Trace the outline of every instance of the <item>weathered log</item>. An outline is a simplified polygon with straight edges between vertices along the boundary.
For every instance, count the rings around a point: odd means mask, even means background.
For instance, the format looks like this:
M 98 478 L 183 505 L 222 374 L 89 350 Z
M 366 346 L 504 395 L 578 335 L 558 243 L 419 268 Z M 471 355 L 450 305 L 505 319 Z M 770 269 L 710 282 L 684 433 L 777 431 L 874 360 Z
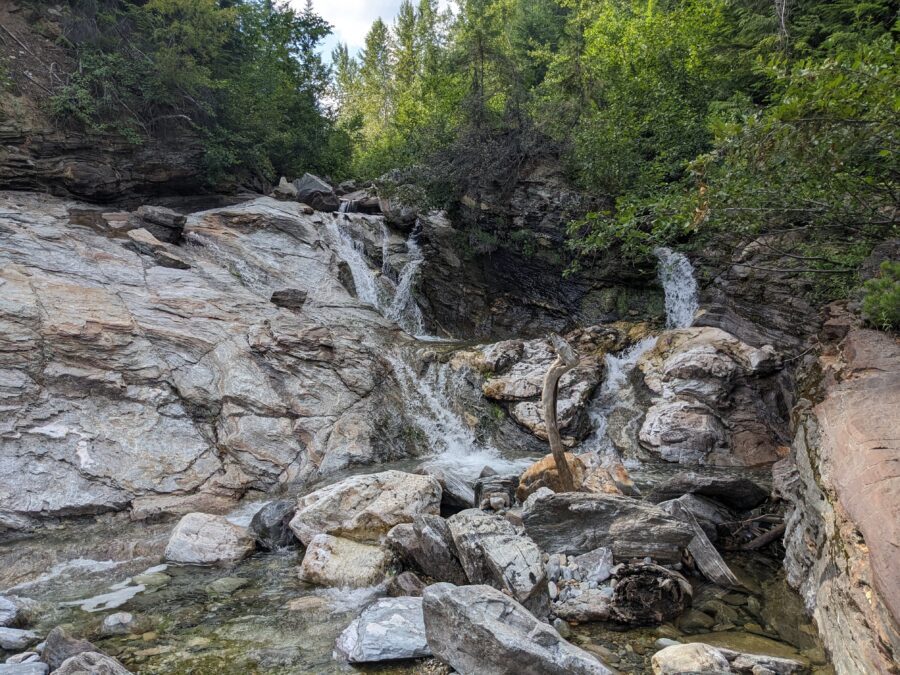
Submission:
M 557 466 L 558 473 L 563 491 L 570 492 L 575 490 L 574 479 L 565 457 L 565 451 L 560 436 L 557 419 L 558 384 L 561 377 L 578 365 L 578 357 L 574 350 L 563 338 L 556 334 L 551 334 L 550 340 L 557 357 L 546 373 L 543 383 L 542 400 L 544 416 L 550 448 Z

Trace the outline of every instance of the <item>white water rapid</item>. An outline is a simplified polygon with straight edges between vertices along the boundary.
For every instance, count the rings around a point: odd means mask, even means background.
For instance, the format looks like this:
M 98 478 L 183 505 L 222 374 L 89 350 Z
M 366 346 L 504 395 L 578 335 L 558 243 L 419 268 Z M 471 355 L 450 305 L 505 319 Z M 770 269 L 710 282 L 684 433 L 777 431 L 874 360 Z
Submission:
M 659 247 L 653 250 L 659 261 L 658 274 L 665 293 L 666 325 L 669 329 L 690 327 L 693 322 L 695 314 L 699 307 L 698 287 L 694 275 L 694 271 L 689 260 L 682 254 L 663 247 Z

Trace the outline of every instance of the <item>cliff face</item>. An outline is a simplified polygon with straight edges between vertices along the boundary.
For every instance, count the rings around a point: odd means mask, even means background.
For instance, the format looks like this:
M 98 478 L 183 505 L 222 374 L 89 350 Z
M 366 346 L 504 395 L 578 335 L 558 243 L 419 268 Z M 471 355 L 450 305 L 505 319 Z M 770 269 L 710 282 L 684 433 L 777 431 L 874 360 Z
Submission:
M 799 590 L 816 621 L 838 673 L 897 673 L 900 648 L 900 578 L 897 573 L 897 555 L 900 550 L 900 521 L 897 516 L 900 499 L 900 432 L 897 425 L 900 406 L 900 345 L 893 336 L 871 330 L 851 329 L 840 343 L 830 342 L 800 382 L 812 389 L 818 381 L 816 403 L 804 398 L 795 411 L 795 434 L 790 457 L 775 466 L 776 488 L 790 504 L 787 521 L 785 565 L 790 583 Z
M 161 120 L 139 138 L 127 139 L 116 133 L 88 133 L 73 120 L 52 117 L 50 100 L 68 73 L 78 67 L 69 51 L 60 46 L 59 12 L 50 7 L 38 13 L 10 1 L 0 4 L 0 82 L 0 189 L 34 190 L 96 202 L 117 201 L 174 195 L 194 195 L 204 188 L 202 149 L 197 136 L 179 119 Z

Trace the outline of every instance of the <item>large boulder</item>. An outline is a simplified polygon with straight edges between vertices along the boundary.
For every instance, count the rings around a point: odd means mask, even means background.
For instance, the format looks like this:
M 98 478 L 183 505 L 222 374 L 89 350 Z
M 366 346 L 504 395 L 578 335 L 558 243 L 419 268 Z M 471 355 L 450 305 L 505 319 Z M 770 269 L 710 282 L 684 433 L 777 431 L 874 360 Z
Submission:
M 391 555 L 384 548 L 324 534 L 318 534 L 310 540 L 299 571 L 301 580 L 314 584 L 335 587 L 363 587 L 377 584 L 385 578 L 392 559 Z
M 779 439 L 775 431 L 783 422 L 770 398 L 766 380 L 780 365 L 780 357 L 772 346 L 753 347 L 721 329 L 712 327 L 695 327 L 668 331 L 660 336 L 654 347 L 643 355 L 638 363 L 646 385 L 655 396 L 638 434 L 641 445 L 667 461 L 685 464 L 705 464 L 735 466 L 750 466 L 770 464 L 778 459 Z
M 296 192 L 296 199 L 308 205 L 317 211 L 336 212 L 340 206 L 340 200 L 331 185 L 315 175 L 307 173 L 293 182 Z
M 524 502 L 529 496 L 540 488 L 545 487 L 557 492 L 563 491 L 555 459 L 552 454 L 548 454 L 527 468 L 520 477 L 516 495 L 520 502 Z M 586 470 L 584 462 L 572 453 L 565 453 L 565 458 L 574 481 L 575 488 L 579 489 L 584 481 Z
M 464 585 L 468 580 L 459 559 L 451 530 L 446 520 L 438 516 L 428 515 L 417 516 L 412 526 L 417 537 L 417 549 L 413 555 L 415 563 L 427 575 L 434 579 L 460 585 Z
M 420 658 L 430 656 L 431 650 L 427 642 L 422 606 L 423 600 L 419 597 L 381 598 L 367 606 L 361 613 L 339 636 L 335 644 L 336 652 L 351 663 L 365 663 Z
M 647 499 L 654 503 L 680 498 L 684 495 L 698 495 L 710 498 L 728 507 L 741 511 L 752 509 L 762 504 L 769 496 L 769 491 L 751 479 L 741 475 L 691 472 L 680 472 L 663 483 L 654 487 Z
M 315 491 L 299 499 L 296 514 L 290 523 L 291 529 L 304 544 L 308 544 L 315 535 L 323 533 L 367 543 L 380 543 L 389 530 L 397 524 L 412 522 L 415 516 L 423 514 L 439 514 L 442 493 L 439 481 L 433 477 L 391 470 L 374 474 L 354 476 Z
M 423 598 L 424 620 L 428 644 L 435 656 L 451 666 L 462 675 L 585 675 L 611 675 L 612 671 L 590 654 L 567 642 L 550 626 L 541 622 L 518 603 L 492 587 L 482 585 L 462 586 L 440 583 L 426 588 Z
M 526 532 L 544 552 L 577 555 L 586 553 L 602 546 L 609 546 L 617 560 L 650 557 L 659 561 L 679 562 L 685 549 L 693 537 L 693 529 L 654 506 L 630 497 L 608 494 L 563 493 L 538 496 L 529 501 L 523 511 L 523 520 Z
M 48 675 L 49 671 L 49 665 L 39 661 L 35 662 L 33 661 L 26 663 L 10 663 L 0 664 L 0 675 Z
M 494 577 L 493 572 L 488 564 L 481 543 L 487 537 L 497 535 L 516 536 L 515 528 L 509 521 L 501 516 L 476 509 L 468 509 L 455 514 L 446 520 L 460 561 L 469 581 L 476 584 L 490 583 Z
M 190 564 L 205 564 L 239 560 L 250 554 L 255 549 L 255 542 L 247 529 L 233 524 L 222 516 L 199 513 L 191 513 L 184 516 L 173 531 L 166 547 L 164 556 L 167 561 Z
M 62 666 L 64 662 L 72 657 L 85 652 L 98 652 L 97 648 L 89 641 L 71 636 L 65 628 L 58 626 L 51 630 L 47 636 L 42 653 L 43 660 L 55 671 Z
M 545 617 L 549 610 L 549 597 L 547 591 L 548 584 L 541 551 L 533 541 L 526 536 L 501 534 L 484 537 L 479 543 L 485 561 L 492 574 L 491 585 L 505 592 L 524 606 L 536 616 Z
M 12 600 L 4 596 L 0 596 L 0 627 L 12 627 L 17 625 L 21 618 L 21 613 L 18 604 Z

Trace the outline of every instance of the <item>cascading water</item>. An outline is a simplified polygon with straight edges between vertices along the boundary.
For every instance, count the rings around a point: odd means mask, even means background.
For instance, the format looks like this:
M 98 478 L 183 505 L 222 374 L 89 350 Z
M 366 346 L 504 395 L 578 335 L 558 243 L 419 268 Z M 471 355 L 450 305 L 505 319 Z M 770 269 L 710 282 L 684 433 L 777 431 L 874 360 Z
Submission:
M 424 318 L 420 308 L 412 294 L 412 288 L 418 272 L 424 260 L 424 256 L 416 239 L 421 226 L 417 224 L 406 243 L 409 258 L 400 275 L 393 299 L 384 314 L 387 318 L 394 321 L 407 332 L 418 337 L 425 337 Z
M 666 321 L 667 328 L 685 328 L 692 325 L 695 314 L 699 307 L 698 287 L 694 275 L 694 271 L 689 260 L 682 254 L 663 247 L 659 247 L 654 250 L 659 262 L 658 271 L 659 279 L 665 293 Z
M 417 375 L 402 353 L 393 352 L 386 355 L 402 393 L 407 414 L 425 438 L 431 452 L 431 457 L 425 464 L 447 469 L 466 478 L 476 478 L 487 464 L 497 472 L 521 470 L 529 461 L 515 461 L 503 459 L 497 449 L 479 441 L 475 434 L 453 410 L 452 400 L 465 385 L 462 373 L 453 373 L 449 365 L 432 362 L 421 376 Z
M 655 346 L 657 337 L 647 337 L 619 354 L 607 354 L 605 358 L 605 371 L 604 380 L 589 410 L 589 415 L 595 431 L 584 446 L 599 454 L 615 454 L 615 448 L 609 436 L 609 416 L 616 407 L 631 405 L 631 397 L 626 395 L 624 390 L 628 385 L 629 377 L 641 356 Z M 695 314 L 699 307 L 698 287 L 694 275 L 694 269 L 685 255 L 660 246 L 654 252 L 659 262 L 658 275 L 665 294 L 666 325 L 669 329 L 690 327 Z
M 335 246 L 338 256 L 349 266 L 359 300 L 372 305 L 380 310 L 381 306 L 376 277 L 366 260 L 362 245 L 354 240 L 340 225 L 338 218 L 333 218 L 327 221 L 327 228 Z

